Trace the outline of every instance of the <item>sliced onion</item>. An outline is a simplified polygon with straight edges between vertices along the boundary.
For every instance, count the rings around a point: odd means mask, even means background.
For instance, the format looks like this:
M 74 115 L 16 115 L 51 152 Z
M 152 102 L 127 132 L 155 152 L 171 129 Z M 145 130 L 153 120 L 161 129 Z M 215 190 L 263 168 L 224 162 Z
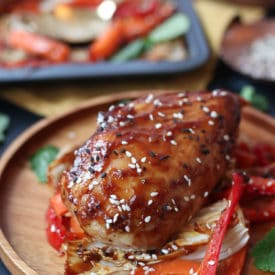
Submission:
M 237 212 L 239 222 L 231 228 L 229 229 L 228 230 L 223 241 L 223 242 L 220 254 L 219 260 L 222 260 L 227 258 L 231 256 L 243 248 L 247 243 L 249 239 L 249 235 L 248 230 L 244 223 L 243 215 L 240 209 Z M 193 252 L 187 255 L 182 256 L 181 258 L 189 260 L 198 261 L 202 261 L 205 255 L 206 250 L 208 245 L 204 245 L 200 247 Z

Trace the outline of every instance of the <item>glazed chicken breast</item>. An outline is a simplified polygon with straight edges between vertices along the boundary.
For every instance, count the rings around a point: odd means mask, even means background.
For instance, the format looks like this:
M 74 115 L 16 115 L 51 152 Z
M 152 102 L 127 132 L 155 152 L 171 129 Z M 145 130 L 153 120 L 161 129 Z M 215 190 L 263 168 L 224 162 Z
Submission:
M 100 113 L 98 117 L 98 126 L 95 132 L 82 147 L 75 152 L 75 158 L 73 166 L 63 174 L 60 182 L 63 199 L 66 205 L 77 218 L 84 231 L 95 241 L 126 249 L 157 249 L 173 238 L 202 206 L 208 195 L 224 175 L 230 160 L 232 149 L 237 135 L 240 116 L 240 104 L 239 97 L 221 90 L 210 93 L 177 93 L 145 96 L 131 102 L 110 107 L 106 113 Z

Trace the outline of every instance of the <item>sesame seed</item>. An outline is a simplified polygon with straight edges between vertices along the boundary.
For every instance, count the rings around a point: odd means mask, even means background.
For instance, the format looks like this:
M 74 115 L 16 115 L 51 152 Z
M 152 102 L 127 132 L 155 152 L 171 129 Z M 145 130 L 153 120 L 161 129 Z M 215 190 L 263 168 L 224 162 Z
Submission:
M 194 200 L 196 197 L 194 194 L 190 196 L 190 199 Z
M 184 200 L 187 202 L 191 201 L 189 200 L 191 199 L 187 196 L 184 196 Z
M 130 232 L 130 228 L 127 224 L 127 226 L 124 227 L 126 228 L 124 228 L 126 232 Z
M 137 168 L 137 173 L 140 173 L 138 174 L 142 173 L 142 168 Z
M 183 118 L 183 114 L 181 113 L 173 113 L 173 118 L 175 118 L 182 119 Z
M 202 101 L 202 97 L 198 96 L 197 97 L 197 101 Z
M 112 224 L 113 220 L 111 219 L 106 219 L 106 223 L 108 224 Z
M 157 192 L 151 192 L 150 196 L 153 197 L 159 196 L 157 195 L 160 193 Z
M 134 116 L 130 114 L 128 114 L 127 117 L 129 119 L 134 119 Z
M 148 204 L 149 207 L 153 202 L 153 201 L 154 200 L 150 199 L 147 204 Z
M 165 205 L 164 207 L 167 211 L 171 211 L 173 208 L 169 205 Z
M 186 93 L 184 92 L 180 93 L 178 93 L 178 97 L 185 97 L 186 95 Z
M 168 131 L 166 134 L 166 136 L 172 136 L 173 135 L 172 131 Z
M 210 120 L 208 122 L 209 125 L 213 126 L 215 124 L 214 121 Z
M 123 140 L 121 142 L 122 145 L 127 145 L 129 143 L 127 141 Z
M 125 126 L 126 124 L 126 122 L 120 121 L 119 124 L 121 127 Z
M 229 161 L 230 160 L 230 156 L 228 154 L 227 156 L 226 154 L 225 159 Z
M 211 111 L 210 110 L 208 107 L 204 106 L 203 105 L 202 110 L 207 113 Z
M 157 123 L 156 125 L 155 123 L 155 127 L 156 129 L 160 129 L 162 126 L 162 124 L 161 123 Z
M 200 158 L 198 157 L 197 156 L 196 161 L 201 164 L 202 162 Z
M 89 184 L 88 188 L 90 192 L 94 187 L 95 186 L 97 185 L 101 182 L 99 180 L 95 179 L 90 183 L 92 184 Z
M 115 205 L 119 205 L 119 203 L 116 199 L 110 198 L 109 199 L 110 203 Z
M 203 196 L 206 197 L 209 195 L 209 192 L 206 191 Z
M 171 144 L 175 146 L 177 145 L 177 142 L 175 140 L 171 140 L 170 143 Z
M 159 99 L 155 99 L 153 103 L 155 107 L 156 106 L 162 106 L 162 104 L 160 100 Z
M 145 163 L 147 159 L 146 157 L 143 157 L 141 160 L 142 163 Z
M 127 157 L 131 157 L 132 155 L 132 153 L 128 151 L 125 152 L 125 153 Z
M 112 123 L 114 120 L 115 119 L 111 116 L 108 116 L 108 120 L 107 121 L 108 123 Z
M 158 112 L 158 116 L 163 117 L 165 117 L 165 114 L 161 112 Z
M 134 164 L 138 163 L 137 162 L 136 158 L 132 157 L 131 158 L 131 162 Z
M 215 111 L 211 111 L 210 116 L 212 118 L 217 118 L 218 117 L 218 113 Z
M 144 221 L 146 222 L 144 223 L 149 223 L 151 220 L 151 216 L 146 216 L 148 217 L 145 217 Z
M 149 114 L 149 118 L 152 122 L 154 119 L 154 118 L 153 114 Z
M 214 265 L 215 263 L 215 261 L 213 260 L 211 260 L 209 261 L 208 262 L 209 265 Z
M 191 183 L 192 183 L 190 178 L 186 175 L 184 175 L 184 178 L 187 182 L 189 187 L 190 185 L 191 187 Z
M 219 90 L 214 90 L 212 93 L 213 96 L 217 96 L 219 92 Z
M 178 250 L 178 247 L 174 244 L 171 245 L 171 246 L 173 250 Z
M 170 252 L 169 251 L 168 249 L 161 249 L 161 253 L 166 255 Z
M 128 163 L 128 167 L 132 168 L 130 169 L 135 169 L 136 168 L 135 164 L 130 163 L 129 165 Z
M 111 111 L 113 111 L 115 109 L 115 105 L 111 105 L 108 110 Z
M 229 135 L 224 135 L 224 137 L 223 137 L 225 141 L 229 141 L 230 138 Z
M 154 96 L 153 94 L 149 94 L 145 100 L 146 103 L 149 103 L 153 100 Z

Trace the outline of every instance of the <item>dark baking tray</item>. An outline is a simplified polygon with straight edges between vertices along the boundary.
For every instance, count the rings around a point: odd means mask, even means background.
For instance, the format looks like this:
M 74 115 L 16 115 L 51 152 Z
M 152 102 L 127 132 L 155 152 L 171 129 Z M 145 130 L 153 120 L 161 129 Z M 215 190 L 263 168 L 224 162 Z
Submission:
M 176 0 L 174 2 L 178 11 L 186 14 L 189 18 L 191 22 L 191 27 L 188 33 L 184 36 L 186 40 L 189 55 L 187 59 L 179 62 L 170 62 L 166 61 L 154 62 L 139 60 L 116 64 L 108 62 L 88 63 L 71 63 L 38 67 L 24 67 L 16 69 L 0 69 L 0 82 L 30 81 L 45 80 L 57 80 L 79 78 L 92 78 L 109 77 L 128 76 L 170 74 L 189 71 L 203 65 L 208 59 L 210 52 L 202 27 L 192 5 L 192 0 Z

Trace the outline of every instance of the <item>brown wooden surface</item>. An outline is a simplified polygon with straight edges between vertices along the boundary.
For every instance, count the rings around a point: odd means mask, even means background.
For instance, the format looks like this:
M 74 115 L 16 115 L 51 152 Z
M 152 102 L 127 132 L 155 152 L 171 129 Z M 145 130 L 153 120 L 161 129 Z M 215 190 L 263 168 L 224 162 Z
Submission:
M 1 226 L 0 235 L 0 255 L 4 262 L 13 274 L 63 274 L 63 258 L 58 256 L 56 252 L 50 247 L 46 240 L 45 229 L 45 213 L 52 190 L 47 186 L 38 183 L 34 174 L 30 169 L 28 162 L 30 155 L 43 145 L 52 144 L 61 147 L 66 145 L 79 144 L 91 135 L 95 128 L 95 124 L 98 111 L 106 109 L 113 102 L 126 97 L 135 97 L 142 92 L 132 92 L 132 93 L 112 95 L 93 99 L 74 110 L 58 117 L 41 121 L 19 137 L 8 149 L 0 162 L 0 185 L 1 189 L 0 200 L 0 222 Z M 275 120 L 264 115 L 252 109 L 245 109 L 244 118 L 241 125 L 241 134 L 242 138 L 253 142 L 262 141 L 275 145 Z M 275 223 L 269 223 L 252 228 L 252 244 L 256 240 L 262 238 L 264 233 L 273 226 L 275 226 Z M 257 271 L 249 260 L 244 274 L 270 274 Z M 70 135 L 71 130 L 75 133 L 76 137 L 72 139 Z

